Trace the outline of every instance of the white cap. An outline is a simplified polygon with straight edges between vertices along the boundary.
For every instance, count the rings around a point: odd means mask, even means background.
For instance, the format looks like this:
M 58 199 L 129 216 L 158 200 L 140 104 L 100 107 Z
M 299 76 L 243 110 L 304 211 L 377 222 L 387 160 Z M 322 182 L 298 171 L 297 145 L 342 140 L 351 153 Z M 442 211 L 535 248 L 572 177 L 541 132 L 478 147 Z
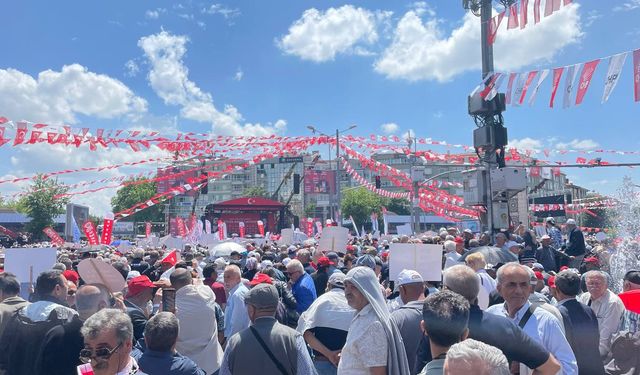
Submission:
M 398 274 L 397 285 L 399 286 L 407 284 L 416 283 L 422 283 L 424 282 L 422 277 L 417 271 L 413 270 L 408 270 L 404 269 Z
M 545 234 L 546 235 L 541 236 L 541 238 L 539 239 L 543 240 L 547 239 L 551 239 L 550 236 Z
M 567 225 L 576 225 L 576 221 L 573 219 L 568 219 L 566 222 Z
M 518 243 L 514 241 L 510 241 L 506 243 L 507 248 L 518 247 L 520 247 L 520 243 L 519 245 Z

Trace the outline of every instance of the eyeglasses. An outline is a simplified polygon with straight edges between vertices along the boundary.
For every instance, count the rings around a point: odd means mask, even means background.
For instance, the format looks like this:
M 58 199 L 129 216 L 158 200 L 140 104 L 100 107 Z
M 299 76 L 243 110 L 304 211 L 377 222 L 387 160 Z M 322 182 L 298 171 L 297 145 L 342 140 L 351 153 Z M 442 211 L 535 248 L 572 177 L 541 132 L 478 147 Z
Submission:
M 68 290 L 67 295 L 70 296 L 74 296 L 76 293 L 76 291 L 74 290 Z
M 122 344 L 122 342 L 112 349 L 104 348 L 100 348 L 93 351 L 90 349 L 82 349 L 79 354 L 79 358 L 81 362 L 85 363 L 89 363 L 92 358 L 98 359 L 107 360 L 119 349 Z

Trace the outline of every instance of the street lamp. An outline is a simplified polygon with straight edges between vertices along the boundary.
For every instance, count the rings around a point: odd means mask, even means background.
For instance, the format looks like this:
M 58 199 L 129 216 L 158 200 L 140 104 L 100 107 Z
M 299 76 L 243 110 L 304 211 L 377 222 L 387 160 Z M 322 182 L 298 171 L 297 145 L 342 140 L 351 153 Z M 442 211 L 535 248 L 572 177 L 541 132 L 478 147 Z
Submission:
M 348 128 L 341 130 L 336 129 L 335 137 L 336 143 L 336 198 L 337 202 L 334 210 L 333 215 L 338 221 L 339 225 L 342 225 L 341 215 L 339 214 L 340 210 L 339 208 L 341 200 L 340 168 L 340 164 L 339 160 L 340 156 L 340 134 L 354 129 L 358 126 L 352 123 Z M 313 126 L 309 125 L 306 127 L 313 132 L 312 133 L 317 133 L 328 138 L 329 136 L 321 132 Z

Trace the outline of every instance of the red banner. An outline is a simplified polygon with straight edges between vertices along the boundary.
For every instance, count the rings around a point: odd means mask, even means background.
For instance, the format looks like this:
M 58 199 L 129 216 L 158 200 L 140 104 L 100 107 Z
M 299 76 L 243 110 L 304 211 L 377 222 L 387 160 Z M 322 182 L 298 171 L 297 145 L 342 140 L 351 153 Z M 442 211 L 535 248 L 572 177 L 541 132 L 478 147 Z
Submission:
M 258 220 L 257 222 L 258 228 L 260 235 L 264 237 L 265 233 L 265 231 L 264 224 L 262 220 Z
M 313 218 L 307 218 L 307 233 L 308 237 L 312 237 L 313 235 L 313 222 L 314 222 Z
M 518 16 L 519 18 L 518 9 L 518 5 L 519 4 L 515 3 L 509 7 L 509 17 L 507 29 L 517 28 L 519 25 Z
M 550 107 L 553 108 L 554 103 L 556 94 L 558 89 L 561 78 L 564 71 L 564 67 L 560 67 L 553 70 L 553 75 L 554 73 L 552 84 L 552 91 L 550 101 Z
M 633 51 L 633 69 L 634 89 L 634 98 L 636 102 L 640 102 L 640 49 L 636 49 L 638 50 Z
M 152 229 L 152 224 L 149 222 L 145 222 L 145 234 L 148 239 L 151 235 Z
M 239 234 L 241 238 L 244 238 L 245 236 L 245 226 L 244 222 L 239 222 Z
M 91 245 L 98 245 L 99 241 L 95 226 L 94 225 L 91 221 L 86 221 L 82 226 L 84 232 L 88 240 L 90 246 Z
M 530 71 L 528 75 L 522 91 L 521 97 L 519 99 L 519 104 L 523 104 L 525 98 L 527 93 L 528 89 L 536 76 L 538 72 L 539 71 Z
M 224 223 L 222 220 L 218 220 L 217 223 L 219 239 L 222 240 L 224 240 L 225 236 L 224 235 Z
M 114 220 L 105 218 L 103 223 L 102 238 L 101 243 L 107 245 L 111 244 L 112 235 L 113 227 Z
M 528 22 L 528 1 L 530 0 L 521 0 L 520 15 L 521 15 L 520 24 L 520 29 L 524 29 Z
M 178 228 L 178 232 L 180 237 L 185 238 L 187 235 L 187 230 L 186 225 L 183 218 L 181 217 L 176 217 L 176 224 Z
M 8 236 L 13 239 L 15 239 L 18 237 L 16 233 L 0 225 L 0 233 L 2 233 Z
M 47 227 L 43 229 L 43 231 L 51 240 L 52 244 L 57 245 L 64 245 L 64 241 L 51 227 Z
M 594 73 L 601 59 L 597 59 L 590 62 L 585 63 L 580 77 L 577 95 L 576 98 L 576 105 L 581 104 L 586 93 L 588 89 Z

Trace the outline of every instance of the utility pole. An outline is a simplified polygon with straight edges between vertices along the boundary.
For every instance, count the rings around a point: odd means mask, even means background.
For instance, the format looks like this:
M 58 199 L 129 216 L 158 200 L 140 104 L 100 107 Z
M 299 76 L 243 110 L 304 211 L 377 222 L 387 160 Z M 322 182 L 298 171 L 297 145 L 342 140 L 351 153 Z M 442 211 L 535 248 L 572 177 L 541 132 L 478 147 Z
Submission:
M 486 209 L 486 228 L 492 237 L 495 231 L 494 224 L 494 196 L 491 185 L 491 174 L 496 168 L 505 168 L 505 147 L 507 143 L 507 130 L 504 126 L 502 114 L 505 108 L 505 94 L 497 94 L 493 99 L 486 101 L 477 94 L 469 98 L 469 113 L 473 118 L 478 128 L 473 131 L 474 147 L 485 168 L 479 175 L 482 181 L 478 181 L 484 188 L 484 202 Z M 474 15 L 481 17 L 482 78 L 487 86 L 490 81 L 489 77 L 494 71 L 493 46 L 489 41 L 489 27 L 492 20 L 492 0 L 463 0 L 463 7 L 472 11 Z M 516 0 L 499 0 L 505 7 L 509 7 Z
M 340 228 L 342 225 L 342 220 L 340 206 L 341 208 L 341 189 L 340 166 L 340 144 L 339 133 L 340 133 L 338 129 L 336 129 L 336 160 L 335 158 L 336 164 L 336 199 L 335 218 Z

